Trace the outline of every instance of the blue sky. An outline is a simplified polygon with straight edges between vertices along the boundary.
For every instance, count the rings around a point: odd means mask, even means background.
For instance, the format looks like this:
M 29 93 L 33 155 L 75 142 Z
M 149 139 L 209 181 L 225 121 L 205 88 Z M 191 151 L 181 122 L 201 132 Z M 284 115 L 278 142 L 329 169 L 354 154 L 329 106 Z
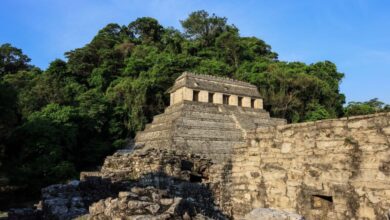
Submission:
M 345 75 L 340 89 L 347 97 L 347 101 L 364 101 L 375 97 L 390 104 L 390 1 L 386 0 L 278 0 L 145 0 L 67 0 L 60 1 L 48 0 L 1 0 L 0 5 L 0 43 L 10 43 L 22 49 L 32 59 L 31 63 L 45 69 L 54 58 L 64 58 L 64 52 L 80 47 L 89 42 L 99 29 L 112 22 L 126 25 L 138 17 L 149 16 L 157 19 L 165 26 L 171 26 L 180 29 L 180 20 L 185 19 L 190 12 L 202 9 L 228 18 L 228 22 L 236 25 L 240 30 L 242 36 L 256 36 L 266 41 L 279 55 L 280 60 L 310 63 L 325 60 L 333 61 Z

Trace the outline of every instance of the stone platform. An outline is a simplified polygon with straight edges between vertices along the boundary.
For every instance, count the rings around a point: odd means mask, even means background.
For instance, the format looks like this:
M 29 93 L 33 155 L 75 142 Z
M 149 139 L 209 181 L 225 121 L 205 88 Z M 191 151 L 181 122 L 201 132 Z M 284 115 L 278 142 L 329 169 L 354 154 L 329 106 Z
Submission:
M 235 106 L 223 105 L 217 105 L 212 103 L 208 103 L 185 101 L 168 107 L 163 114 L 156 115 L 151 123 L 145 126 L 145 130 L 137 133 L 136 140 L 136 145 L 147 149 L 154 148 L 164 148 L 172 150 L 209 156 L 214 162 L 224 162 L 229 159 L 234 145 L 239 144 L 243 144 L 247 131 L 265 126 L 281 124 L 285 124 L 285 120 L 271 118 L 266 110 Z

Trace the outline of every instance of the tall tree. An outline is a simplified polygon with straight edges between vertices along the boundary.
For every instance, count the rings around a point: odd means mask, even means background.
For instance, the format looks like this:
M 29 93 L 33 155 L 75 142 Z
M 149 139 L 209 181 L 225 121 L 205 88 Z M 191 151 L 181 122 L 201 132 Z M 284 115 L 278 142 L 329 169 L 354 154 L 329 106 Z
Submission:
M 192 39 L 196 39 L 200 40 L 206 46 L 210 46 L 220 34 L 226 30 L 228 26 L 226 25 L 227 19 L 224 17 L 219 17 L 214 14 L 213 13 L 210 17 L 209 13 L 203 10 L 192 12 L 186 20 L 180 21 L 185 31 L 186 36 Z
M 26 70 L 32 67 L 28 64 L 31 60 L 27 55 L 23 54 L 22 50 L 14 47 L 7 43 L 6 44 L 2 44 L 0 47 L 0 77 L 6 74 L 12 74 L 16 73 L 21 70 Z
M 128 28 L 133 37 L 140 40 L 143 43 L 147 44 L 160 41 L 163 33 L 163 28 L 158 22 L 156 19 L 148 17 L 143 17 L 137 19 L 129 24 Z
M 375 98 L 365 102 L 349 102 L 347 106 L 344 108 L 345 116 L 350 116 L 363 115 L 376 113 L 383 112 L 390 112 L 390 106 L 385 104 L 377 99 L 378 98 Z

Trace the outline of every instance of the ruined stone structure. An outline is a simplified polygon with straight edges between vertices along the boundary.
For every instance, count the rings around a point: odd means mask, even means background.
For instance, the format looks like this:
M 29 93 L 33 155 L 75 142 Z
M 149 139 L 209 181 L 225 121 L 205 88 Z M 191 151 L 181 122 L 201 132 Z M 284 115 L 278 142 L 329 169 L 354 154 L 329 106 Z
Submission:
M 207 103 L 221 104 L 244 107 L 259 109 L 263 109 L 263 102 L 256 87 L 256 86 L 240 81 L 233 80 L 228 78 L 215 77 L 206 75 L 198 75 L 186 72 L 176 79 L 175 83 L 168 91 L 170 94 L 170 105 L 172 105 L 186 101 L 206 102 Z
M 256 87 L 251 84 L 226 78 L 192 74 L 185 72 L 176 81 L 174 85 L 169 89 L 171 105 L 167 108 L 163 114 L 155 116 L 152 123 L 147 125 L 144 131 L 139 132 L 136 137 L 136 141 L 137 145 L 141 145 L 145 148 L 163 148 L 207 155 L 216 162 L 221 163 L 230 159 L 231 151 L 234 145 L 244 143 L 246 132 L 255 128 L 279 124 L 284 124 L 286 120 L 270 118 L 269 113 L 263 109 L 262 101 Z
M 234 199 L 233 208 L 238 216 L 242 215 L 257 207 L 263 207 L 276 208 L 296 212 L 303 215 L 308 219 L 390 219 L 390 113 L 379 114 L 296 124 L 283 125 L 258 128 L 247 134 L 247 144 L 236 146 L 233 158 L 232 184 L 234 188 Z
M 283 120 L 270 118 L 268 113 L 262 109 L 262 101 L 256 87 L 247 83 L 209 76 L 185 73 L 176 80 L 170 91 L 171 104 L 162 115 L 156 116 L 151 124 L 137 136 L 137 142 L 148 146 L 178 150 L 206 156 L 213 160 L 216 176 L 203 181 L 215 186 L 218 197 L 217 201 L 225 212 L 232 216 L 241 217 L 255 208 L 268 207 L 299 213 L 310 219 L 384 219 L 389 215 L 390 203 L 390 114 L 383 114 L 288 125 Z
M 106 159 L 100 171 L 81 173 L 81 183 L 51 186 L 43 190 L 43 215 L 47 219 L 69 219 L 82 215 L 88 219 L 272 219 L 322 219 L 390 219 L 390 113 L 379 114 L 296 124 L 286 124 L 285 120 L 272 118 L 262 107 L 262 100 L 255 86 L 243 82 L 217 77 L 184 73 L 169 90 L 171 101 L 164 113 L 154 117 L 153 121 L 137 134 L 135 146 L 132 150 L 118 152 Z

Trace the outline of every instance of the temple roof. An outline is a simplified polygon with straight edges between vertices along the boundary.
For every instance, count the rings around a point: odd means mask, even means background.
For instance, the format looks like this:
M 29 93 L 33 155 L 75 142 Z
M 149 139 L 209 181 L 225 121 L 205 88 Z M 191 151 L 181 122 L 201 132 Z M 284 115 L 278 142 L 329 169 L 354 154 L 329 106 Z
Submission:
M 204 75 L 196 74 L 188 72 L 184 72 L 183 74 L 176 79 L 175 83 L 168 91 L 170 94 L 180 88 L 185 87 L 196 90 L 205 90 L 211 92 L 215 92 L 243 96 L 259 98 L 260 96 L 259 91 L 258 93 L 257 87 L 249 83 L 228 78 L 212 76 L 210 75 Z

